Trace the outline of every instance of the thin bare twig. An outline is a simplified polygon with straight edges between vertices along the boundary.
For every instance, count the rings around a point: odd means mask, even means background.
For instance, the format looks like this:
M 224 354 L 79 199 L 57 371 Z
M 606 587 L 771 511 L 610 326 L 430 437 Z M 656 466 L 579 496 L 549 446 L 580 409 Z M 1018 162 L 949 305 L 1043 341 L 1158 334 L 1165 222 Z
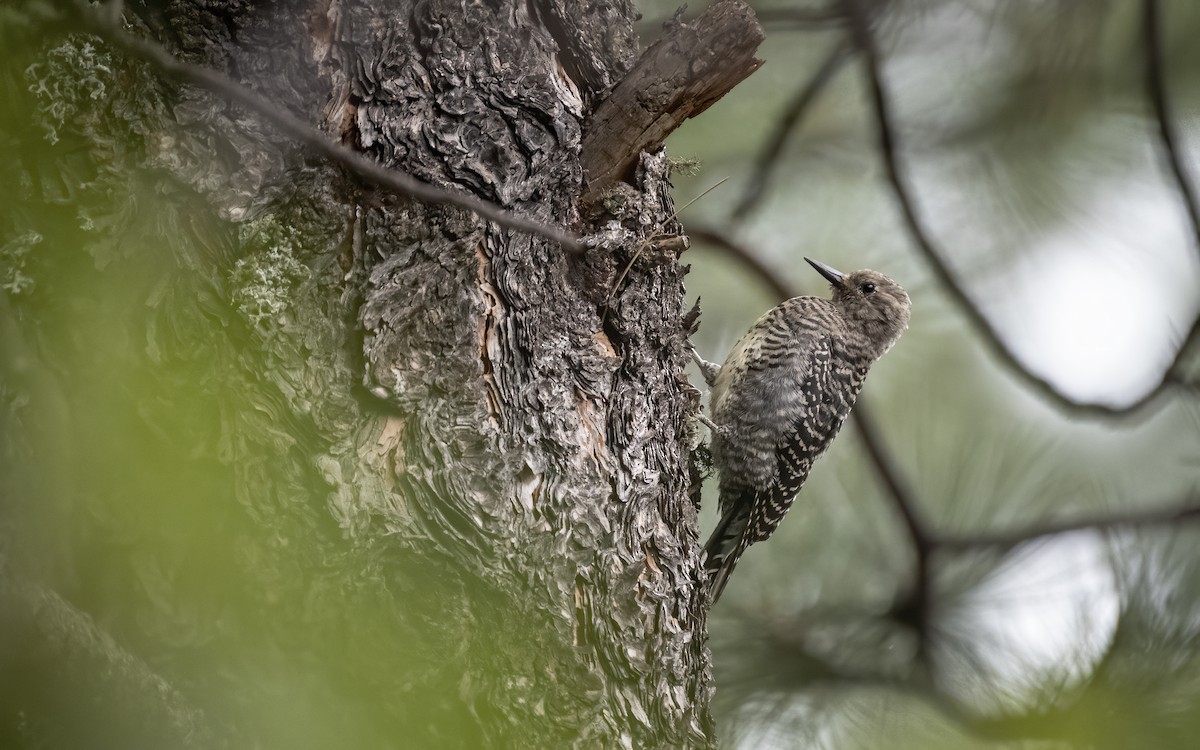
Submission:
M 252 90 L 215 71 L 180 61 L 159 44 L 127 34 L 121 27 L 119 20 L 103 6 L 95 6 L 79 3 L 77 21 L 81 28 L 99 37 L 131 57 L 150 63 L 163 73 L 210 91 L 255 113 L 290 138 L 308 147 L 325 158 L 346 168 L 358 176 L 383 187 L 427 202 L 457 206 L 506 228 L 542 237 L 557 242 L 572 252 L 582 252 L 583 244 L 572 233 L 511 212 L 471 195 L 447 190 L 422 182 L 405 173 L 385 167 L 362 154 L 333 141 L 329 137 Z
M 771 135 L 757 155 L 754 167 L 742 197 L 732 212 L 733 219 L 742 219 L 758 206 L 774 173 L 780 164 L 780 156 L 787 142 L 817 98 L 849 58 L 852 47 L 846 39 L 837 41 L 816 71 L 797 91 L 778 120 Z
M 833 2 L 829 7 L 821 8 L 787 7 L 765 8 L 756 8 L 755 13 L 764 27 L 780 30 L 815 31 L 827 30 L 845 24 L 847 20 L 844 11 Z
M 888 99 L 883 80 L 881 59 L 868 20 L 860 8 L 857 0 L 843 0 L 850 12 L 854 37 L 865 64 L 878 134 L 879 146 L 889 182 L 909 234 L 940 284 L 979 331 L 996 356 L 1039 393 L 1054 403 L 1077 414 L 1111 417 L 1131 415 L 1153 402 L 1170 386 L 1179 385 L 1181 379 L 1178 372 L 1187 352 L 1200 335 L 1200 316 L 1192 325 L 1157 385 L 1130 404 L 1123 406 L 1077 401 L 1067 396 L 1048 380 L 1030 371 L 1011 350 L 996 328 L 970 297 L 944 260 L 944 255 L 937 249 L 917 211 L 910 186 L 900 164 L 898 140 Z
M 846 20 L 840 8 L 834 4 L 827 8 L 803 8 L 799 7 L 775 8 L 754 8 L 755 15 L 762 27 L 782 31 L 823 31 L 845 24 Z M 671 24 L 680 22 L 682 14 L 678 10 L 671 16 L 639 21 L 635 26 L 637 33 L 644 38 L 651 38 L 664 32 Z
M 1200 200 L 1186 173 L 1178 144 L 1178 137 L 1171 117 L 1166 85 L 1164 44 L 1161 33 L 1161 14 L 1158 0 L 1143 0 L 1143 32 L 1146 73 L 1146 87 L 1158 126 L 1162 157 L 1173 178 L 1180 193 L 1196 242 L 1196 249 L 1200 252 Z
M 675 210 L 667 217 L 662 220 L 648 237 L 642 241 L 633 256 L 609 289 L 604 302 L 605 312 L 602 320 L 606 317 L 609 305 L 613 296 L 644 251 L 655 244 L 661 237 L 661 233 L 667 224 L 677 219 L 678 214 L 726 182 L 729 178 L 725 177 L 690 200 L 683 206 Z M 678 237 L 671 235 L 670 240 L 682 243 L 678 252 L 683 252 L 687 247 L 687 239 L 686 234 Z
M 928 653 L 929 619 L 933 581 L 930 560 L 937 546 L 937 537 L 931 532 L 918 511 L 916 502 L 893 462 L 866 406 L 860 398 L 851 414 L 879 480 L 883 485 L 902 519 L 911 541 L 915 557 L 914 573 L 911 587 L 897 602 L 893 611 L 895 616 L 912 627 L 918 639 L 918 654 L 922 656 Z
M 688 235 L 719 248 L 735 259 L 749 271 L 753 277 L 769 289 L 781 301 L 797 296 L 798 292 L 780 280 L 779 275 L 773 272 L 757 258 L 755 254 L 723 233 L 713 228 L 689 223 L 686 229 Z

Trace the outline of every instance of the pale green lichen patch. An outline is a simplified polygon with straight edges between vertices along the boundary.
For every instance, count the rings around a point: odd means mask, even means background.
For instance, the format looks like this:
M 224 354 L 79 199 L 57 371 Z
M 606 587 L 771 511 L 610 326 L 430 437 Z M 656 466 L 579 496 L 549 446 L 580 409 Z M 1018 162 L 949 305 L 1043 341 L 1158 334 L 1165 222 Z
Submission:
M 33 251 L 34 246 L 39 245 L 43 239 L 41 235 L 34 231 L 28 231 L 0 246 L 0 289 L 13 296 L 19 296 L 33 291 L 35 284 L 34 279 L 26 273 L 26 265 Z
M 84 38 L 72 37 L 46 53 L 43 60 L 29 66 L 24 73 L 30 89 L 42 105 L 40 123 L 51 143 L 57 143 L 62 130 L 78 118 L 78 114 L 85 109 L 93 109 L 106 101 L 115 76 L 112 55 Z
M 298 288 L 312 277 L 311 270 L 296 258 L 301 248 L 301 237 L 296 229 L 282 225 L 269 216 L 244 226 L 242 233 L 242 243 L 250 252 L 236 263 L 231 273 L 231 298 L 238 312 L 262 335 L 270 336 L 281 329 L 291 327 Z

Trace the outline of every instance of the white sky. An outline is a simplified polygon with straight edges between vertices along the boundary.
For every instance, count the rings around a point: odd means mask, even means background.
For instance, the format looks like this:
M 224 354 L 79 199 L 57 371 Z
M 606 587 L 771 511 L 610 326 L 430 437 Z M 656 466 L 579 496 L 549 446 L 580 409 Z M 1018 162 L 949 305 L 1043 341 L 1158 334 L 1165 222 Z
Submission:
M 1020 698 L 1046 673 L 1059 674 L 1073 682 L 1086 678 L 1116 632 L 1120 603 L 1103 536 L 1094 532 L 1080 532 L 1031 543 L 1015 550 L 996 574 L 970 592 L 964 616 L 979 648 L 978 656 L 987 672 L 987 689 Z
M 1200 304 L 1200 270 L 1177 195 L 1160 186 L 1128 180 L 1093 192 L 1095 209 L 1087 224 L 1078 224 L 1042 236 L 1035 247 L 1004 281 L 1004 295 L 1009 304 L 992 312 L 1011 346 L 1026 363 L 1074 398 L 1119 404 L 1133 401 L 1158 381 Z M 1105 214 L 1104 206 L 1121 205 L 1120 215 Z

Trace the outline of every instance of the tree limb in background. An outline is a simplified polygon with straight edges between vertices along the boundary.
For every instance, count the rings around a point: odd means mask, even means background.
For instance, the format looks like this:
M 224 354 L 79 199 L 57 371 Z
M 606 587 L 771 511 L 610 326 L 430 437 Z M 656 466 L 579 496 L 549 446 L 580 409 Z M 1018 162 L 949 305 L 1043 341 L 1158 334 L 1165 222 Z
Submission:
M 1095 530 L 1099 531 L 1151 527 L 1168 527 L 1200 521 L 1200 493 L 1194 493 L 1188 499 L 1174 506 L 1165 506 L 1157 509 L 1136 511 L 1126 513 L 1061 521 L 1050 521 L 1008 531 L 974 533 L 965 535 L 938 535 L 933 541 L 940 549 L 960 551 L 992 549 L 1007 550 L 1024 543 L 1050 536 L 1085 530 Z
M 883 79 L 880 55 L 867 19 L 856 0 L 843 0 L 851 15 L 854 40 L 864 59 L 879 140 L 879 147 L 889 182 L 908 232 L 940 284 L 979 331 L 994 353 L 1038 393 L 1070 412 L 1095 416 L 1123 416 L 1133 414 L 1153 402 L 1170 386 L 1183 385 L 1179 370 L 1187 352 L 1200 336 L 1200 315 L 1196 318 L 1157 385 L 1130 404 L 1118 407 L 1094 402 L 1080 402 L 1067 396 L 1048 380 L 1030 371 L 1012 351 L 992 323 L 970 297 L 947 264 L 917 212 L 911 188 L 900 164 L 898 140 Z M 1180 181 L 1181 188 L 1186 198 L 1191 194 Z M 1167 145 L 1167 153 L 1173 153 L 1173 146 Z M 1170 128 L 1164 124 L 1162 129 L 1165 133 Z M 1200 223 L 1196 234 L 1200 241 Z M 1196 212 L 1189 208 L 1189 217 Z
M 759 260 L 757 256 L 742 245 L 714 228 L 689 223 L 686 227 L 688 236 L 717 247 L 747 269 L 755 280 L 771 290 L 779 302 L 798 295 L 798 291 L 783 281 L 780 275 L 775 273 Z
M 742 197 L 734 209 L 732 216 L 735 220 L 744 218 L 759 205 L 769 183 L 780 163 L 780 157 L 787 142 L 817 98 L 849 58 L 852 47 L 847 40 L 838 40 L 816 71 L 797 91 L 776 123 L 772 133 L 758 153 L 754 167 Z
M 1079 713 L 1079 706 L 1045 709 L 1032 714 L 1006 713 L 996 715 L 978 715 L 946 694 L 926 672 L 899 673 L 876 660 L 853 666 L 835 660 L 815 647 L 806 630 L 820 618 L 806 611 L 801 617 L 767 618 L 744 613 L 732 621 L 738 632 L 739 644 L 753 644 L 759 652 L 744 665 L 749 668 L 744 682 L 751 692 L 781 691 L 785 693 L 817 687 L 834 690 L 841 688 L 883 688 L 904 697 L 917 699 L 935 710 L 965 733 L 982 740 L 1013 742 L 1022 741 L 1063 739 L 1063 719 Z M 753 662 L 756 658 L 763 661 L 778 677 L 778 681 L 764 683 Z
M 99 37 L 131 57 L 150 63 L 163 73 L 212 92 L 255 113 L 290 138 L 308 147 L 325 158 L 382 187 L 426 202 L 453 205 L 507 228 L 539 236 L 557 242 L 570 251 L 579 252 L 584 248 L 579 239 L 570 232 L 518 215 L 471 195 L 442 189 L 420 181 L 405 173 L 382 165 L 362 154 L 329 139 L 327 135 L 310 126 L 264 97 L 218 72 L 180 61 L 159 44 L 130 35 L 122 30 L 118 4 L 108 8 L 80 3 L 77 21 L 80 28 Z
M 910 589 L 897 600 L 893 609 L 896 619 L 912 627 L 918 639 L 918 657 L 923 658 L 928 651 L 930 609 L 932 598 L 932 576 L 931 557 L 937 547 L 937 537 L 928 527 L 917 508 L 918 504 L 896 466 L 861 397 L 851 413 L 877 477 L 886 490 L 903 521 L 912 545 L 915 558 L 913 580 Z
M 1158 127 L 1162 157 L 1174 179 L 1189 220 L 1196 244 L 1196 249 L 1200 252 L 1200 201 L 1185 171 L 1167 95 L 1164 59 L 1165 51 L 1161 31 L 1161 14 L 1158 0 L 1143 0 L 1143 31 L 1146 71 L 1146 86 Z

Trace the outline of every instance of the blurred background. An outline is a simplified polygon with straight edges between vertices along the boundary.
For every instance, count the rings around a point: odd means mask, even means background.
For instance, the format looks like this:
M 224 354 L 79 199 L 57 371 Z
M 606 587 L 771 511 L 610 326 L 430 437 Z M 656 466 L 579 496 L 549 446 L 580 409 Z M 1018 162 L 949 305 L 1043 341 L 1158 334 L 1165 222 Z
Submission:
M 806 254 L 846 271 L 869 267 L 898 279 L 914 300 L 910 329 L 872 371 L 861 399 L 877 444 L 931 536 L 970 537 L 1191 505 L 1200 503 L 1200 346 L 1174 361 L 1200 310 L 1200 245 L 1179 182 L 1168 164 L 1150 90 L 1143 2 L 900 0 L 867 4 L 896 151 L 892 153 L 927 242 L 959 289 L 951 292 L 904 218 L 881 144 L 870 74 L 837 3 L 752 2 L 767 32 L 761 70 L 669 139 L 670 154 L 692 168 L 676 178 L 679 206 L 724 179 L 680 214 L 693 242 L 689 288 L 704 310 L 696 345 L 704 357 L 720 361 L 741 333 L 784 292 L 826 295 L 828 285 L 801 260 Z M 721 725 L 738 747 L 863 748 L 1069 747 L 1192 748 L 1200 728 L 1200 519 L 1074 531 L 1016 544 L 927 549 L 919 577 L 915 543 L 857 425 L 850 422 L 813 474 L 776 536 L 748 551 L 711 620 Z M 1200 179 L 1200 4 L 1161 2 L 1158 51 L 1180 164 L 1193 182 Z M 646 39 L 675 5 L 641 1 Z M 715 521 L 716 493 L 706 496 L 707 530 Z M 920 580 L 925 615 L 910 611 Z M 1167 370 L 1191 386 L 1162 385 Z

